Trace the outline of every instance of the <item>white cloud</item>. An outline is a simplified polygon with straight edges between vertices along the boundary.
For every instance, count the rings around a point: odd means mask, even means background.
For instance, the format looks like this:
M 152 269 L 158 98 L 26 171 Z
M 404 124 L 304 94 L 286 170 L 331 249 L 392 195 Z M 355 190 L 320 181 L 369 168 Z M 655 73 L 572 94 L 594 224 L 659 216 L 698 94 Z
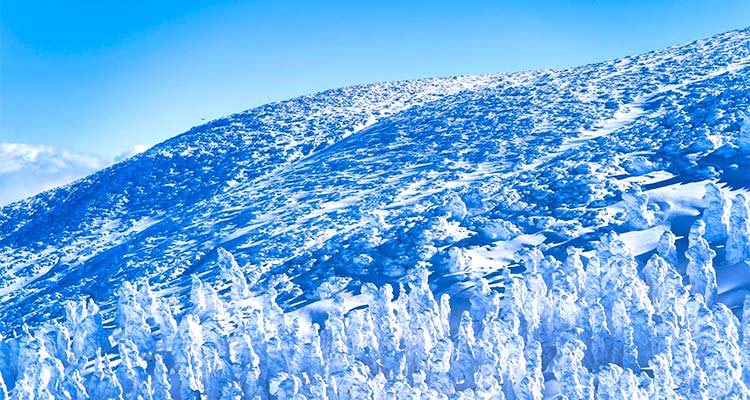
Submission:
M 139 144 L 134 146 L 130 149 L 125 151 L 114 158 L 114 162 L 119 162 L 141 153 L 149 149 L 150 146 Z
M 0 143 L 0 206 L 31 196 L 52 188 L 67 184 L 101 169 L 114 162 L 118 162 L 145 150 L 146 146 L 136 146 L 132 149 L 121 154 L 113 160 L 95 155 L 78 153 L 55 147 L 10 143 Z

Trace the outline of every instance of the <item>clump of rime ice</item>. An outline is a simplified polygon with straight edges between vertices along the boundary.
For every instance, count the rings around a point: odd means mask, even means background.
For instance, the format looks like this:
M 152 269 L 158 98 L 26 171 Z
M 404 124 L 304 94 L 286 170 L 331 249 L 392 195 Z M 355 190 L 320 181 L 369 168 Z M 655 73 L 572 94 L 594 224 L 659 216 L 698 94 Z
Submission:
M 622 193 L 623 202 L 625 209 L 627 221 L 628 225 L 636 229 L 646 229 L 652 226 L 654 222 L 654 213 L 648 206 L 649 196 L 641 190 L 637 185 Z
M 750 211 L 746 198 L 741 194 L 737 194 L 733 200 L 730 211 L 728 233 L 728 238 L 726 244 L 726 260 L 728 264 L 736 264 L 750 259 Z
M 690 229 L 689 238 L 689 246 L 685 254 L 688 261 L 687 270 L 687 274 L 691 287 L 691 293 L 700 294 L 708 305 L 713 305 L 716 299 L 717 293 L 716 274 L 713 265 L 712 260 L 716 256 L 716 252 L 710 248 L 709 244 L 704 237 L 705 231 L 705 223 L 701 220 L 697 220 Z
M 711 242 L 719 242 L 727 240 L 727 228 L 728 220 L 726 199 L 720 188 L 714 183 L 709 183 L 705 185 L 705 192 L 703 199 L 705 206 L 702 217 L 705 224 L 705 239 Z
M 737 140 L 737 144 L 741 153 L 750 154 L 750 114 L 744 114 L 740 116 L 742 120 L 739 134 Z

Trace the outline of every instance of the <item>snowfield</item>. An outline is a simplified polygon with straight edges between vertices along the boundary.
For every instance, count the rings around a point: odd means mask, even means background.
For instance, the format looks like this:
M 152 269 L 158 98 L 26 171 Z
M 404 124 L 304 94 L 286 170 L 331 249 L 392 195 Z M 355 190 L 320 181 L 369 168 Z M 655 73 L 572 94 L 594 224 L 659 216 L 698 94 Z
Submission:
M 259 107 L 202 125 L 77 182 L 0 208 L 0 399 L 607 399 L 750 399 L 750 58 L 750 28 L 642 55 L 569 69 L 382 83 L 337 89 Z

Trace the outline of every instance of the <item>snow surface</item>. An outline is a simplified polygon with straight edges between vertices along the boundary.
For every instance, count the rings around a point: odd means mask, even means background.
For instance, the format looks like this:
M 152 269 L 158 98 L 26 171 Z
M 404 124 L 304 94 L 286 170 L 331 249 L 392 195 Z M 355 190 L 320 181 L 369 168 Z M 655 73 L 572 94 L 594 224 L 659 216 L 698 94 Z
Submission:
M 750 30 L 746 29 L 647 54 L 569 69 L 372 84 L 332 90 L 264 106 L 202 125 L 76 183 L 0 208 L 0 399 L 62 398 L 221 399 L 253 398 L 338 399 L 749 398 L 750 377 L 750 167 L 748 144 L 750 101 Z

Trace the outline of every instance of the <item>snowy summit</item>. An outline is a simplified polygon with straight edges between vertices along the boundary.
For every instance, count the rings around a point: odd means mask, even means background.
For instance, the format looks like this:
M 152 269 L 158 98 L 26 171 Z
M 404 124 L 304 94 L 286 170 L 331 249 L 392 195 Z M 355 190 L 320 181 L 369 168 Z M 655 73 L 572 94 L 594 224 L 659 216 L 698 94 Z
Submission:
M 476 399 L 749 398 L 750 390 L 750 28 L 651 53 L 576 68 L 373 84 L 332 90 L 259 107 L 202 125 L 75 183 L 0 208 L 0 399 Z

